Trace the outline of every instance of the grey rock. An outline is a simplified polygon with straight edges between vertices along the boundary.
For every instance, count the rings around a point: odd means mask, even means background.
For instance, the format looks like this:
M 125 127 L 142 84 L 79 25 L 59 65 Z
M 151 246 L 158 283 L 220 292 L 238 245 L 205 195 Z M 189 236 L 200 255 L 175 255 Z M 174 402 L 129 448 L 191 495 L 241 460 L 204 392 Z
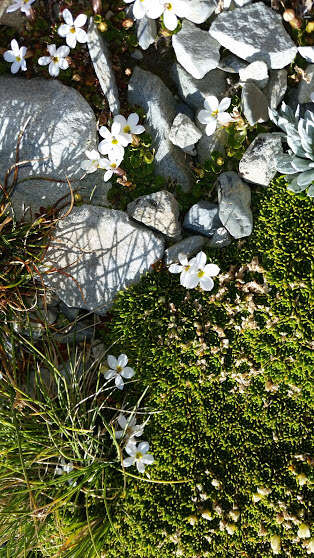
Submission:
M 153 139 L 153 143 L 156 150 L 155 157 L 156 172 L 167 179 L 170 178 L 177 181 L 182 187 L 184 191 L 188 191 L 192 185 L 192 176 L 187 166 L 184 153 L 170 142 L 169 137 L 171 126 L 176 114 L 175 108 L 176 102 L 171 92 L 164 84 L 159 77 L 149 72 L 136 67 L 130 80 L 129 85 L 128 99 L 130 104 L 137 105 L 143 108 L 146 114 L 146 119 L 147 127 Z
M 242 88 L 242 95 L 241 100 L 242 104 L 243 112 L 250 125 L 253 125 L 259 122 L 265 122 L 269 120 L 268 109 L 268 102 L 266 97 L 262 91 L 252 83 L 245 83 Z
M 299 105 L 300 109 L 300 117 L 303 118 L 305 114 L 306 111 L 310 111 L 310 112 L 314 113 L 314 102 L 309 102 L 311 103 L 307 103 L 301 104 Z
M 179 213 L 179 208 L 178 203 L 173 194 L 164 190 L 158 192 L 140 197 L 128 204 L 127 209 L 128 215 L 134 219 L 160 232 L 169 237 L 178 237 L 182 231 L 178 221 Z
M 205 200 L 201 200 L 190 208 L 188 212 L 185 216 L 183 226 L 186 229 L 208 237 L 212 237 L 219 227 L 221 227 L 221 222 L 218 215 L 218 206 Z
M 71 307 L 67 306 L 63 301 L 60 301 L 59 305 L 59 309 L 69 321 L 73 321 L 78 317 L 80 310 L 79 308 Z
M 176 105 L 176 114 L 180 114 L 179 113 L 183 114 L 187 116 L 193 121 L 194 119 L 194 110 L 189 106 L 183 102 L 181 101 L 179 101 Z
M 16 77 L 0 76 L 0 183 L 3 183 L 4 176 L 8 168 L 15 163 L 15 154 L 18 136 L 21 129 L 27 125 L 20 144 L 20 161 L 32 161 L 19 168 L 18 181 L 12 198 L 13 208 L 18 220 L 29 206 L 33 215 L 41 206 L 46 207 L 52 206 L 61 198 L 70 193 L 66 179 L 67 175 L 74 190 L 89 189 L 90 179 L 79 181 L 83 173 L 79 166 L 85 157 L 85 150 L 96 149 L 97 143 L 96 119 L 92 110 L 86 101 L 76 90 L 66 86 L 57 80 L 47 80 L 40 78 L 28 80 Z M 52 181 L 41 180 L 40 177 L 50 177 Z M 103 184 L 103 178 L 99 173 L 98 181 Z
M 314 46 L 304 46 L 302 47 L 298 47 L 298 50 L 300 54 L 307 62 L 314 63 Z
M 199 140 L 202 136 L 202 134 L 191 119 L 184 114 L 180 113 L 175 117 L 170 132 L 169 138 L 171 142 L 179 147 L 188 153 L 192 151 L 194 146 Z
M 250 145 L 244 154 L 239 164 L 239 173 L 240 177 L 251 183 L 266 186 L 269 184 L 276 174 L 276 156 L 283 154 L 282 141 L 283 135 L 279 133 L 263 133 L 258 135 Z
M 7 13 L 7 8 L 12 4 L 12 0 L 0 0 L 0 25 L 4 25 L 15 28 L 19 30 L 22 30 L 27 20 L 26 16 L 20 10 L 14 11 L 16 12 Z
M 143 50 L 147 50 L 155 41 L 157 37 L 157 26 L 156 21 L 147 17 L 143 17 L 143 18 L 137 21 L 137 36 L 139 45 Z
M 199 109 L 203 108 L 204 101 L 206 97 L 212 95 L 216 96 L 220 101 L 223 97 L 227 87 L 226 78 L 226 74 L 221 70 L 215 69 L 207 73 L 203 79 L 194 79 L 180 64 L 176 63 L 171 67 L 171 76 L 178 88 L 178 92 L 181 98 L 190 106 L 195 109 Z
M 121 290 L 138 281 L 143 273 L 149 271 L 152 264 L 163 256 L 164 242 L 148 229 L 131 222 L 129 218 L 124 212 L 86 205 L 74 208 L 70 214 L 58 223 L 54 237 L 49 246 L 43 265 L 43 271 L 52 265 L 61 270 L 66 268 L 68 276 L 58 272 L 45 275 L 45 282 L 54 290 L 67 306 L 85 309 L 103 315 L 111 306 L 117 293 Z
M 2 17 L 6 12 L 7 8 L 12 4 L 12 0 L 2 0 L 0 6 L 0 21 Z
M 95 335 L 95 326 L 91 324 L 91 320 L 82 320 L 82 319 L 71 327 L 67 329 L 64 333 L 58 333 L 54 334 L 53 338 L 59 343 L 70 344 L 75 344 L 83 342 L 92 340 Z M 64 376 L 64 369 L 62 372 Z
M 131 57 L 134 59 L 139 61 L 143 59 L 144 58 L 143 54 L 140 49 L 136 49 L 132 52 Z
M 219 51 L 220 46 L 218 42 L 209 35 L 208 32 L 202 30 L 188 20 L 183 20 L 181 32 L 172 36 L 172 43 L 178 62 L 196 79 L 201 79 L 211 70 L 215 69 L 218 64 L 220 56 Z
M 253 225 L 253 218 L 250 206 L 251 198 L 251 191 L 249 186 L 243 182 L 235 172 L 230 171 L 221 174 L 218 178 L 218 193 L 219 217 L 223 225 L 233 237 L 237 239 L 251 235 Z
M 216 9 L 216 5 L 215 0 L 181 0 L 182 8 L 182 14 L 178 13 L 179 16 L 185 18 L 194 23 L 199 24 L 205 22 Z
M 213 236 L 209 239 L 208 244 L 209 247 L 214 248 L 222 248 L 227 246 L 231 244 L 232 240 L 231 236 L 225 227 L 221 226 L 216 231 Z
M 228 49 L 234 54 L 250 62 L 257 60 L 261 60 L 265 61 L 269 68 L 278 69 L 282 68 L 291 63 L 297 52 L 297 48 L 282 24 L 281 16 L 262 2 L 253 3 L 230 11 L 224 11 L 219 14 L 212 24 L 209 31 L 210 35 L 218 41 L 223 46 Z
M 226 131 L 222 128 L 215 131 L 211 136 L 207 136 L 204 132 L 202 137 L 196 146 L 198 158 L 201 164 L 204 164 L 206 160 L 210 159 L 211 151 L 217 151 L 224 155 L 225 153 L 225 146 L 227 143 L 228 137 Z M 202 125 L 199 126 L 202 127 Z
M 178 258 L 179 254 L 184 254 L 188 258 L 196 253 L 201 250 L 204 245 L 207 241 L 205 237 L 198 235 L 193 235 L 195 236 L 190 236 L 174 244 L 165 250 L 164 259 L 165 264 L 168 265 L 172 263 L 178 262 Z
M 273 109 L 276 109 L 282 100 L 286 92 L 287 88 L 287 72 L 284 68 L 280 70 L 276 70 L 270 71 L 270 75 L 268 84 L 264 91 L 265 94 L 268 100 L 268 106 Z
M 98 29 L 91 16 L 88 31 L 88 38 L 87 43 L 91 60 L 102 90 L 108 101 L 111 112 L 115 115 L 119 113 L 120 107 L 118 91 L 116 84 L 115 75 L 112 69 L 109 51 L 104 39 Z
M 311 102 L 311 95 L 314 91 L 314 64 L 310 64 L 305 68 L 305 72 L 307 76 L 307 80 L 303 79 L 300 82 L 298 88 L 298 103 L 307 103 Z
M 233 54 L 232 53 L 227 55 L 221 59 L 217 67 L 225 72 L 232 73 L 239 73 L 240 70 L 245 68 L 247 67 L 247 63 Z
M 254 61 L 244 68 L 239 70 L 239 77 L 241 82 L 249 82 L 253 83 L 262 89 L 267 85 L 269 78 L 268 73 L 268 69 L 266 63 L 262 61 Z

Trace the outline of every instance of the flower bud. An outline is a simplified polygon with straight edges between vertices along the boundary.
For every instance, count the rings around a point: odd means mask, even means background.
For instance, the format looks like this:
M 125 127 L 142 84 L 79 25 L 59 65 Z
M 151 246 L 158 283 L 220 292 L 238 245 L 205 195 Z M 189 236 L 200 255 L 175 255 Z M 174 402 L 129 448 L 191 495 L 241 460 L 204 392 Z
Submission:
M 74 194 L 74 199 L 76 203 L 82 202 L 83 200 L 83 199 L 80 193 L 78 193 L 78 192 Z
M 216 161 L 216 163 L 220 166 L 222 166 L 224 163 L 224 159 L 222 157 L 218 157 Z
M 98 30 L 101 32 L 106 32 L 108 29 L 108 24 L 106 22 L 102 21 L 103 22 L 100 22 L 98 26 Z
M 146 152 L 144 155 L 144 160 L 147 164 L 151 164 L 153 162 L 154 158 L 154 157 L 153 153 L 150 152 Z
M 134 21 L 132 19 L 128 18 L 124 20 L 123 19 L 122 26 L 124 29 L 128 29 L 132 27 L 134 25 Z
M 286 9 L 283 14 L 283 18 L 286 22 L 290 22 L 291 20 L 295 18 L 295 11 L 292 9 Z
M 311 22 L 308 22 L 305 29 L 306 29 L 306 32 L 310 34 L 310 33 L 314 32 L 314 21 L 309 21 Z
M 295 18 L 290 21 L 289 22 L 290 26 L 295 29 L 300 29 L 302 26 L 302 20 L 298 18 Z

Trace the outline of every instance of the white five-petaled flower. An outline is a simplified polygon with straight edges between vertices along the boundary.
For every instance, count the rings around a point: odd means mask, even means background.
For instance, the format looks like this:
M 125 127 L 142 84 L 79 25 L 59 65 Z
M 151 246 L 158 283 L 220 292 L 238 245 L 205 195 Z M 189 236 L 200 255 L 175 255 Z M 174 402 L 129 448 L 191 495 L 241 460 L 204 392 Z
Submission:
M 159 18 L 163 11 L 163 7 L 160 1 L 161 0 L 124 0 L 125 3 L 130 3 L 134 2 L 133 7 L 133 14 L 136 19 L 141 19 L 146 16 L 151 19 L 155 19 Z
M 206 264 L 206 254 L 201 250 L 190 262 L 191 267 L 193 271 L 189 274 L 188 281 L 188 288 L 195 288 L 198 284 L 203 290 L 208 291 L 212 290 L 214 286 L 214 282 L 212 278 L 218 275 L 221 269 L 215 264 Z
M 166 28 L 171 31 L 175 30 L 178 24 L 178 16 L 184 16 L 184 11 L 182 14 L 182 1 L 174 0 L 162 0 L 163 8 L 163 21 Z
M 127 119 L 123 115 L 118 115 L 114 117 L 114 122 L 118 122 L 120 125 L 120 134 L 124 136 L 128 143 L 132 143 L 132 134 L 136 135 L 141 134 L 145 131 L 144 125 L 138 125 L 139 117 L 137 113 L 131 113 Z
M 74 21 L 71 13 L 68 9 L 64 9 L 62 13 L 63 18 L 65 23 L 60 25 L 58 29 L 58 33 L 61 37 L 65 37 L 67 45 L 71 48 L 75 48 L 77 42 L 82 43 L 87 43 L 87 33 L 82 28 L 85 24 L 87 20 L 87 16 L 84 14 L 79 14 Z
M 116 173 L 116 169 L 118 169 L 122 161 L 122 156 L 116 157 L 114 153 L 111 153 L 109 159 L 107 158 L 102 159 L 103 163 L 103 168 L 106 169 L 106 173 L 104 175 L 104 181 L 106 182 L 110 180 L 112 176 L 112 175 Z
M 180 284 L 186 288 L 191 288 L 188 286 L 190 282 L 190 276 L 191 274 L 195 274 L 195 270 L 194 269 L 191 265 L 187 258 L 185 254 L 179 254 L 178 257 L 180 264 L 175 264 L 175 263 L 170 265 L 169 270 L 170 273 L 180 273 Z
M 105 379 L 109 380 L 110 379 L 115 378 L 115 384 L 118 389 L 122 390 L 124 386 L 123 378 L 130 379 L 134 376 L 135 372 L 132 368 L 127 366 L 128 360 L 127 356 L 125 354 L 121 354 L 117 359 L 112 355 L 108 355 L 107 361 L 110 368 L 105 374 Z
M 222 99 L 220 103 L 215 96 L 209 96 L 205 99 L 204 104 L 205 110 L 201 110 L 198 115 L 198 119 L 202 124 L 206 124 L 206 133 L 208 136 L 212 135 L 215 131 L 218 124 L 223 126 L 226 125 L 233 120 L 232 116 L 229 113 L 225 112 L 229 107 L 231 102 L 231 99 L 227 97 Z
M 117 439 L 125 438 L 128 441 L 135 437 L 140 437 L 143 433 L 144 429 L 143 425 L 136 424 L 136 420 L 135 416 L 130 415 L 129 417 L 125 417 L 125 415 L 120 414 L 117 420 L 119 425 L 122 430 L 116 430 L 115 435 Z
M 31 4 L 33 4 L 35 0 L 14 0 L 14 3 L 10 5 L 7 9 L 7 13 L 10 13 L 20 9 L 21 12 L 24 12 L 27 16 L 30 15 L 31 11 Z
M 153 455 L 147 453 L 149 450 L 149 444 L 145 441 L 138 444 L 131 442 L 127 445 L 125 449 L 129 456 L 123 460 L 123 467 L 129 467 L 136 464 L 137 469 L 140 473 L 144 473 L 146 465 L 150 465 L 154 463 L 154 459 Z
M 90 150 L 92 151 L 85 151 L 86 157 L 87 155 L 87 160 L 82 161 L 81 166 L 82 169 L 86 171 L 86 173 L 92 173 L 101 168 L 105 168 L 105 159 L 100 157 L 100 156 L 99 152 L 95 150 Z
M 20 69 L 25 72 L 27 69 L 25 57 L 27 50 L 25 46 L 20 47 L 14 38 L 11 42 L 11 50 L 5 51 L 3 55 L 4 59 L 11 64 L 11 73 L 16 74 Z
M 63 45 L 56 49 L 56 44 L 47 45 L 47 49 L 50 55 L 51 56 L 44 56 L 39 58 L 38 64 L 42 66 L 49 64 L 49 73 L 52 77 L 56 77 L 59 75 L 60 69 L 65 70 L 68 68 L 69 64 L 66 58 L 69 54 L 70 50 L 68 46 Z
M 118 122 L 113 122 L 111 129 L 111 132 L 107 127 L 103 126 L 99 129 L 100 135 L 105 139 L 100 142 L 98 149 L 102 155 L 108 154 L 111 159 L 115 158 L 114 157 L 123 159 L 124 153 L 124 147 L 128 146 L 128 141 L 123 133 L 121 133 L 121 124 Z

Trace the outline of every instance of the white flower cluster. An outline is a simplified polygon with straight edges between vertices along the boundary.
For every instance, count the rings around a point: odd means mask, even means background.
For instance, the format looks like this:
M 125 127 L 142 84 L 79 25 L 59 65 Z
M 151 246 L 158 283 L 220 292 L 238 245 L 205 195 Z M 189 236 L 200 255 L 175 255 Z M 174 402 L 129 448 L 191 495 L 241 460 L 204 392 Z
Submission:
M 180 273 L 180 281 L 181 285 L 188 289 L 193 289 L 199 285 L 203 290 L 208 291 L 212 290 L 214 286 L 214 282 L 212 278 L 218 275 L 221 269 L 215 264 L 206 264 L 206 254 L 202 251 L 189 261 L 185 255 L 181 254 L 178 257 L 180 264 L 171 264 L 168 270 L 172 273 Z
M 131 113 L 127 119 L 121 115 L 115 116 L 111 127 L 111 130 L 104 126 L 100 126 L 99 133 L 104 139 L 99 143 L 98 147 L 99 153 L 95 150 L 85 152 L 87 160 L 82 161 L 81 168 L 87 173 L 92 173 L 99 169 L 105 169 L 104 180 L 106 183 L 118 169 L 124 157 L 124 148 L 132 142 L 132 135 L 142 134 L 145 130 L 144 126 L 138 125 L 139 117 L 136 113 Z M 108 156 L 106 157 L 101 157 L 100 154 Z
M 125 3 L 130 3 L 134 2 L 133 7 L 133 14 L 136 19 L 142 19 L 143 17 L 147 17 L 151 19 L 157 19 L 161 16 L 163 16 L 163 21 L 166 28 L 171 31 L 175 30 L 178 24 L 178 17 L 186 17 L 186 13 L 185 3 L 181 0 L 124 0 Z

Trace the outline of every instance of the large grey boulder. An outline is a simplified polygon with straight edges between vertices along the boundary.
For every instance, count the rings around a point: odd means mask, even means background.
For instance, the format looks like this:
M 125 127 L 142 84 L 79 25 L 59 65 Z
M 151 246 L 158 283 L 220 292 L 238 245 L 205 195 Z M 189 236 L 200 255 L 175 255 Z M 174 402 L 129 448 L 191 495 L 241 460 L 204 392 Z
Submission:
M 219 52 L 220 46 L 216 40 L 209 36 L 208 32 L 202 30 L 188 20 L 183 20 L 182 28 L 180 33 L 173 35 L 172 43 L 178 62 L 196 79 L 201 79 L 211 70 L 215 69 L 218 64 L 220 56 Z
M 51 207 L 62 197 L 69 194 L 69 188 L 66 180 L 68 176 L 73 189 L 88 189 L 92 179 L 94 184 L 103 183 L 103 172 L 95 173 L 90 180 L 79 181 L 83 174 L 80 165 L 85 156 L 85 151 L 95 149 L 97 144 L 96 120 L 93 111 L 85 100 L 76 90 L 66 86 L 57 80 L 48 80 L 40 78 L 28 80 L 16 77 L 0 76 L 0 183 L 3 183 L 4 176 L 8 168 L 15 163 L 15 154 L 18 136 L 22 128 L 27 124 L 20 145 L 19 161 L 32 161 L 19 168 L 18 182 L 12 197 L 13 208 L 18 220 L 29 207 L 33 215 L 41 207 Z M 50 177 L 51 181 L 43 180 L 39 177 Z
M 171 76 L 178 88 L 178 92 L 181 98 L 191 107 L 199 110 L 203 107 L 204 101 L 207 96 L 214 95 L 220 100 L 222 99 L 227 88 L 226 75 L 224 71 L 217 69 L 215 69 L 207 73 L 203 79 L 194 79 L 180 64 L 176 63 L 171 67 Z
M 84 205 L 80 207 L 75 207 L 69 215 L 59 222 L 53 239 L 50 244 L 43 265 L 43 271 L 53 267 L 60 270 L 54 273 L 45 273 L 44 278 L 47 285 L 57 292 L 59 297 L 68 306 L 94 311 L 98 314 L 104 314 L 111 306 L 118 292 L 139 280 L 142 274 L 148 272 L 154 262 L 163 257 L 164 245 L 163 240 L 146 228 L 131 222 L 125 212 Z
M 191 119 L 185 114 L 179 113 L 175 118 L 172 125 L 169 138 L 171 142 L 179 147 L 183 150 L 188 153 L 193 153 L 194 145 L 198 142 L 202 135 L 202 134 Z
M 93 65 L 102 90 L 108 102 L 111 112 L 115 115 L 119 113 L 120 107 L 118 92 L 114 73 L 111 64 L 109 51 L 104 39 L 98 29 L 91 16 L 87 34 L 88 38 L 87 43 L 91 60 Z
M 287 72 L 284 68 L 280 70 L 276 70 L 270 71 L 270 75 L 268 85 L 264 90 L 264 94 L 265 94 L 268 100 L 268 106 L 273 109 L 276 109 L 282 100 L 286 92 L 287 88 Z
M 251 235 L 253 225 L 253 218 L 250 206 L 251 198 L 251 191 L 249 186 L 243 182 L 235 172 L 231 171 L 222 173 L 218 179 L 218 193 L 219 217 L 223 225 L 233 237 L 237 239 Z
M 169 137 L 171 126 L 176 115 L 176 102 L 172 94 L 159 77 L 136 66 L 129 83 L 128 99 L 130 104 L 134 105 L 138 105 L 145 110 L 147 127 L 153 139 L 153 144 L 156 150 L 155 155 L 156 172 L 167 179 L 170 178 L 177 181 L 186 192 L 192 187 L 192 177 L 185 159 L 185 154 L 170 142 Z
M 190 208 L 186 215 L 185 215 L 183 227 L 188 230 L 209 237 L 213 236 L 213 235 L 217 230 L 222 225 L 218 215 L 218 206 L 205 200 L 201 200 Z
M 264 186 L 268 186 L 268 185 L 277 173 L 276 166 L 276 159 L 278 156 L 283 154 L 282 142 L 283 134 L 277 133 L 262 133 L 257 136 L 250 145 L 244 154 L 239 164 L 239 175 L 248 182 Z
M 147 17 L 143 17 L 143 18 L 137 21 L 137 37 L 139 45 L 143 50 L 147 50 L 155 41 L 157 37 L 157 26 L 156 21 Z
M 188 258 L 196 253 L 201 250 L 207 241 L 205 237 L 200 235 L 194 235 L 186 238 L 172 245 L 165 250 L 164 259 L 166 265 L 170 265 L 171 263 L 178 262 L 179 254 L 184 254 Z
M 253 3 L 230 11 L 224 11 L 219 14 L 212 24 L 209 31 L 210 35 L 218 41 L 223 46 L 228 49 L 234 54 L 250 62 L 257 60 L 262 60 L 266 62 L 269 68 L 278 69 L 282 68 L 290 64 L 296 55 L 297 48 L 282 24 L 281 16 L 262 2 Z
M 269 120 L 268 107 L 268 101 L 264 93 L 253 83 L 248 82 L 243 84 L 242 91 L 242 95 L 241 99 L 243 112 L 250 125 L 254 125 L 259 122 L 264 122 Z
M 311 102 L 311 95 L 314 91 L 314 64 L 309 64 L 305 70 L 306 75 L 306 79 L 302 79 L 299 84 L 298 89 L 298 103 L 302 104 L 303 103 L 307 103 Z
M 127 211 L 129 216 L 145 225 L 158 231 L 171 238 L 175 238 L 179 236 L 181 232 L 181 227 L 178 220 L 179 216 L 179 206 L 177 201 L 173 194 L 170 192 L 164 190 L 140 197 L 128 204 Z

